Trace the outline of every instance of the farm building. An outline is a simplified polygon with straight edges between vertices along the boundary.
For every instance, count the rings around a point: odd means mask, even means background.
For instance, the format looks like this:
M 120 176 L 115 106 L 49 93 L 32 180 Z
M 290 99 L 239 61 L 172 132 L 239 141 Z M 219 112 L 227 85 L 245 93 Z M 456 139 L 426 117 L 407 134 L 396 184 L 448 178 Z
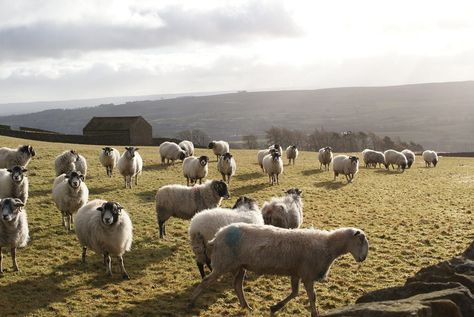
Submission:
M 131 116 L 129 117 L 93 117 L 83 129 L 83 136 L 107 136 L 107 139 L 114 139 L 121 142 L 115 142 L 118 144 L 141 145 L 153 145 L 152 132 L 152 126 L 141 116 Z

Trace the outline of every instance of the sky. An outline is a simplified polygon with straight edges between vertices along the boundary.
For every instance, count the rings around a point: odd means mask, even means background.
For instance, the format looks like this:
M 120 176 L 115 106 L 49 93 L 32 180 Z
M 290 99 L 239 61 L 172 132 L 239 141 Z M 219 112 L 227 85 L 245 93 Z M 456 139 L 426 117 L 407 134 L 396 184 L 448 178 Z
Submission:
M 297 1 L 236 1 L 134 1 L 92 0 L 88 1 L 50 0 L 0 0 L 0 103 L 177 93 L 249 90 L 304 89 L 350 86 L 380 86 L 413 83 L 474 80 L 474 1 Z

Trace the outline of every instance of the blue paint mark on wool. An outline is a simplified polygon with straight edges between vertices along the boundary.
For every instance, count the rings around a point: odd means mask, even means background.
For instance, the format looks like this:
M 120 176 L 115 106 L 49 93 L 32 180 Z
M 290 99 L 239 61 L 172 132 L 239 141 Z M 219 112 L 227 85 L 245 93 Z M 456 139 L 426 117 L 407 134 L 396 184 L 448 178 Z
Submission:
M 240 242 L 241 236 L 242 235 L 239 227 L 235 226 L 232 226 L 228 228 L 225 238 L 225 242 L 231 249 L 235 256 L 237 252 L 237 246 L 238 248 Z

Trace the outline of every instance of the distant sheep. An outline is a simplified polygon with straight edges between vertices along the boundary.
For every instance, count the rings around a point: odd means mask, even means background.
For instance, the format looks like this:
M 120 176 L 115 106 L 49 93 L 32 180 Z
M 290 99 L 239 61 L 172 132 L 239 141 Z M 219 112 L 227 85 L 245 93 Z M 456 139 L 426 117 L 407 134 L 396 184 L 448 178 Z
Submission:
M 283 228 L 293 229 L 301 227 L 303 220 L 303 203 L 301 197 L 302 191 L 297 188 L 292 188 L 285 192 L 287 194 L 282 197 L 273 197 L 270 202 L 265 202 L 261 211 L 265 224 Z
M 355 176 L 358 171 L 359 165 L 359 160 L 357 157 L 353 156 L 341 155 L 337 155 L 339 156 L 334 157 L 333 161 L 334 181 L 339 174 L 343 174 L 347 179 L 348 183 L 352 182 Z
M 222 198 L 229 198 L 229 194 L 227 184 L 222 181 L 217 181 L 208 181 L 204 184 L 191 187 L 180 185 L 167 185 L 160 188 L 157 192 L 156 197 L 156 209 L 157 219 L 160 231 L 160 238 L 163 238 L 166 233 L 165 222 L 172 216 L 183 219 L 191 219 L 197 213 L 205 209 L 215 208 L 220 205 Z
M 186 156 L 186 152 L 177 144 L 173 142 L 170 142 L 166 141 L 160 144 L 159 151 L 160 155 L 162 164 L 165 164 L 165 160 L 166 160 L 166 164 L 170 164 L 170 161 L 173 165 L 176 160 L 184 160 Z
M 282 147 L 278 144 L 273 144 L 271 145 L 270 145 L 268 149 L 271 149 L 269 150 L 273 149 L 279 152 L 281 156 L 283 154 L 282 149 Z
M 29 145 L 21 145 L 17 149 L 13 149 L 6 147 L 0 148 L 0 168 L 12 168 L 15 166 L 19 166 L 26 167 L 30 161 L 36 154 L 36 153 L 33 147 Z
M 76 170 L 76 162 L 79 158 L 79 157 L 78 153 L 74 150 L 67 150 L 69 151 L 65 151 L 61 154 L 56 157 L 54 162 L 56 177 L 62 174 L 66 174 L 68 173 Z
M 403 153 L 407 159 L 407 167 L 408 169 L 411 168 L 411 167 L 415 161 L 416 157 L 414 152 L 408 149 L 406 149 L 401 152 L 402 153 Z
M 0 224 L 0 274 L 3 274 L 3 260 L 2 247 L 10 248 L 14 271 L 19 271 L 16 256 L 16 249 L 19 248 L 25 247 L 29 239 L 29 232 L 26 211 L 23 210 L 24 204 L 22 201 L 16 198 L 5 198 L 0 200 L 0 209 L 1 213 Z
M 395 169 L 394 165 L 397 165 L 398 170 L 402 169 L 402 171 L 404 171 L 408 164 L 407 159 L 404 154 L 395 150 L 389 149 L 391 150 L 386 150 L 384 153 L 385 161 L 384 166 L 385 164 L 386 169 L 389 169 L 389 166 L 392 166 L 392 169 Z
M 326 166 L 328 171 L 330 166 L 330 165 L 333 159 L 333 155 L 332 148 L 328 146 L 323 148 L 322 148 L 319 150 L 318 159 L 320 163 L 320 171 L 324 165 L 324 169 L 326 170 Z
M 82 247 L 82 262 L 85 263 L 87 247 L 91 249 L 98 254 L 103 255 L 106 268 L 106 273 L 110 276 L 112 275 L 111 262 L 111 256 L 116 256 L 119 262 L 122 276 L 125 279 L 130 279 L 129 275 L 124 267 L 123 256 L 125 252 L 130 251 L 133 237 L 132 230 L 132 223 L 128 214 L 119 203 L 97 199 L 89 202 L 78 210 L 76 217 L 76 234 Z
M 136 148 L 132 146 L 130 147 L 125 147 L 126 151 L 122 155 L 119 160 L 117 166 L 120 173 L 124 178 L 124 182 L 125 188 L 132 188 L 132 181 L 135 177 L 135 185 L 138 185 L 138 179 L 139 175 L 141 175 L 143 167 L 143 160 L 138 152 L 139 148 Z
M 281 158 L 281 156 L 279 152 L 274 152 L 264 157 L 263 162 L 263 167 L 264 171 L 268 174 L 269 178 L 269 182 L 271 185 L 278 184 L 279 184 L 279 175 L 283 173 L 283 162 Z
M 438 156 L 436 152 L 431 150 L 426 150 L 422 153 L 422 157 L 425 162 L 426 167 L 431 167 L 431 165 L 432 163 L 435 168 L 439 160 Z
M 27 169 L 20 166 L 16 166 L 10 169 L 0 169 L 0 198 L 15 198 L 19 199 L 26 205 L 28 199 L 29 185 L 28 177 L 26 175 Z
M 186 157 L 193 156 L 194 156 L 194 146 L 192 142 L 187 140 L 183 140 L 178 144 L 181 149 L 185 151 Z
M 118 150 L 114 148 L 110 147 L 103 147 L 99 157 L 99 160 L 103 167 L 107 168 L 106 169 L 107 176 L 112 177 L 113 170 L 116 166 L 118 163 L 119 158 L 120 160 L 120 154 Z
M 225 141 L 219 140 L 221 141 L 213 141 L 209 143 L 208 148 L 213 150 L 213 153 L 216 155 L 217 161 L 219 160 L 220 156 L 224 155 L 226 153 L 230 152 L 230 150 L 229 143 Z
M 199 183 L 202 184 L 202 179 L 207 177 L 208 171 L 208 164 L 209 158 L 206 156 L 195 157 L 195 156 L 184 158 L 183 163 L 183 174 L 187 181 L 187 187 L 191 184 L 196 183 L 199 179 Z
M 87 162 L 84 156 L 78 154 L 78 158 L 75 164 L 76 171 L 81 172 L 82 176 L 83 175 L 85 179 L 87 175 Z
M 276 152 L 278 150 L 272 149 L 266 149 L 258 151 L 257 155 L 257 159 L 258 163 L 262 170 L 262 172 L 265 172 L 263 168 L 263 161 L 264 157 L 268 155 L 269 154 Z
M 291 145 L 287 147 L 286 152 L 287 159 L 289 160 L 289 165 L 290 165 L 292 161 L 294 166 L 295 165 L 295 161 L 298 156 L 298 152 L 299 152 L 296 145 Z
M 220 157 L 218 161 L 217 168 L 219 172 L 220 172 L 223 179 L 225 181 L 230 185 L 230 183 L 231 177 L 235 175 L 236 169 L 236 163 L 231 153 L 226 153 Z
M 309 229 L 295 229 L 291 230 L 268 226 L 240 223 L 229 225 L 219 230 L 214 239 L 209 242 L 213 271 L 205 277 L 192 294 L 190 306 L 193 306 L 202 292 L 216 282 L 224 273 L 234 273 L 234 288 L 241 307 L 251 309 L 245 298 L 243 290 L 243 281 L 247 270 L 260 274 L 291 276 L 291 294 L 281 301 L 271 307 L 272 315 L 283 307 L 292 299 L 298 295 L 300 279 L 302 280 L 308 295 L 311 311 L 311 316 L 318 316 L 316 305 L 316 295 L 314 289 L 314 282 L 326 280 L 330 269 L 335 260 L 345 254 L 350 253 L 357 263 L 363 262 L 368 254 L 369 243 L 363 231 L 355 228 L 344 228 L 328 231 Z
M 376 151 L 369 149 L 365 149 L 362 153 L 363 160 L 366 168 L 372 167 L 376 168 L 378 163 L 379 167 L 385 164 L 385 158 L 384 153 L 377 151 Z

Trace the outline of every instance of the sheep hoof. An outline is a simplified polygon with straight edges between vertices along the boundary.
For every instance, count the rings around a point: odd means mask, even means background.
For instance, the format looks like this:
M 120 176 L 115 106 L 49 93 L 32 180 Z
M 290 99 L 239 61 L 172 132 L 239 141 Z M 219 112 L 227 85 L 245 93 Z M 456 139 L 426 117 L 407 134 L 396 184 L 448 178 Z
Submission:
M 122 276 L 122 278 L 126 280 L 130 280 L 130 275 L 129 277 L 128 273 L 123 273 Z
M 19 268 L 18 267 L 14 267 L 13 270 L 15 272 L 20 272 Z
M 187 309 L 193 309 L 195 307 L 195 303 L 194 302 L 190 302 L 187 307 L 189 308 Z

